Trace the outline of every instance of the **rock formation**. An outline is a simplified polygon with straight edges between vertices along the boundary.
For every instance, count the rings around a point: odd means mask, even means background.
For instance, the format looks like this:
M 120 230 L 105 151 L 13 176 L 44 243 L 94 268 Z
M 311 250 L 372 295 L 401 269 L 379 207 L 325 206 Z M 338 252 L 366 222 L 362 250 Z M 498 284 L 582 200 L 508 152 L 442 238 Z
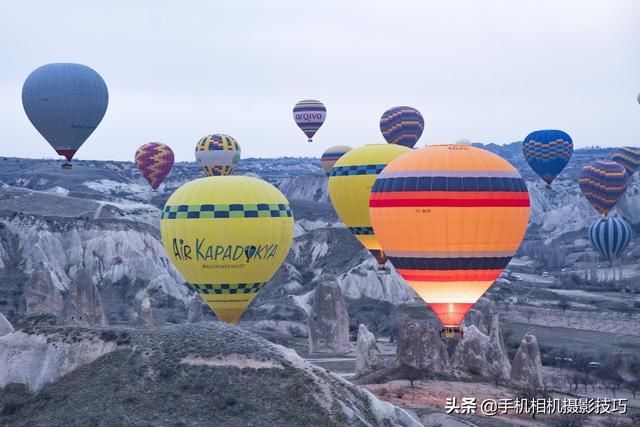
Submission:
M 464 320 L 465 326 L 474 326 L 481 332 L 486 335 L 488 334 L 488 329 L 485 325 L 485 315 L 482 311 L 472 308 L 466 315 Z
M 145 327 L 150 326 L 154 324 L 154 319 L 152 314 L 151 303 L 149 295 L 146 290 L 142 289 L 136 295 L 133 310 L 132 325 L 138 327 Z
M 530 387 L 537 388 L 542 386 L 542 366 L 540 353 L 536 337 L 531 333 L 527 333 L 522 340 L 519 348 L 513 360 L 511 372 L 511 381 L 515 384 L 526 387 Z
M 61 287 L 57 286 L 52 279 L 52 272 L 46 271 L 42 267 L 33 271 L 30 277 L 25 284 L 23 288 L 23 293 L 26 309 L 25 314 L 42 313 L 48 313 L 59 317 L 64 307 L 64 302 L 61 291 Z
M 66 299 L 62 315 L 62 321 L 64 324 L 89 326 L 100 325 L 105 325 L 108 323 L 97 287 L 91 280 L 86 271 L 82 270 L 77 273 L 77 280 L 72 286 Z
M 0 386 L 10 382 L 29 383 L 32 390 L 39 389 L 37 394 L 13 393 L 11 410 L 0 410 L 0 425 L 23 426 L 46 425 L 77 425 L 80 419 L 83 425 L 182 425 L 231 427 L 252 425 L 256 427 L 279 426 L 376 426 L 421 427 L 420 423 L 403 410 L 340 378 L 301 359 L 294 351 L 271 343 L 243 329 L 218 322 L 185 324 L 136 329 L 55 327 L 41 329 L 37 336 L 19 332 L 0 338 Z M 77 363 L 81 355 L 92 356 L 81 366 Z M 70 369 L 76 368 L 72 374 L 61 376 Z M 4 404 L 0 389 L 0 407 Z M 59 363 L 67 359 L 68 365 Z
M 489 341 L 489 337 L 478 330 L 473 324 L 472 326 L 464 328 L 464 337 L 458 343 L 453 354 L 452 361 L 453 368 L 473 375 L 488 376 L 489 372 L 486 356 Z
M 188 305 L 187 314 L 187 321 L 192 323 L 196 323 L 202 321 L 204 316 L 203 315 L 203 309 L 205 304 L 197 294 L 191 301 Z
M 10 322 L 8 321 L 2 313 L 0 313 L 0 337 L 9 334 L 14 331 L 14 329 Z
M 314 353 L 343 354 L 349 352 L 349 318 L 346 306 L 340 288 L 334 280 L 322 277 L 316 287 L 308 320 L 309 336 L 309 352 Z
M 0 388 L 11 383 L 19 383 L 27 385 L 33 391 L 39 390 L 47 383 L 55 381 L 76 368 L 92 361 L 116 348 L 116 341 L 107 341 L 97 338 L 97 334 L 84 335 L 81 332 L 67 335 L 62 329 L 57 329 L 60 333 L 47 335 L 41 334 L 27 334 L 19 331 L 0 337 Z M 4 424 L 0 420 L 0 425 Z
M 478 375 L 486 377 L 490 377 L 497 381 L 504 381 L 509 379 L 511 366 L 505 349 L 499 325 L 499 320 L 498 315 L 494 313 L 491 322 L 489 335 L 484 334 L 474 325 L 465 327 L 464 332 L 464 337 L 458 344 L 453 354 L 452 361 L 452 366 L 457 370 L 474 375 Z
M 488 371 L 490 377 L 503 381 L 508 381 L 510 378 L 511 366 L 504 343 L 499 323 L 499 317 L 497 313 L 493 313 L 491 326 L 489 336 L 489 340 L 486 355 L 486 359 L 489 367 Z
M 356 348 L 356 361 L 355 376 L 357 377 L 385 368 L 385 361 L 377 345 L 375 336 L 367 329 L 365 325 L 361 324 L 359 325 Z
M 408 319 L 403 322 L 400 328 L 397 341 L 397 364 L 410 366 L 417 369 L 426 370 L 433 373 L 448 373 L 450 370 L 450 362 L 446 346 L 440 337 L 438 332 L 429 324 L 424 325 L 412 319 Z

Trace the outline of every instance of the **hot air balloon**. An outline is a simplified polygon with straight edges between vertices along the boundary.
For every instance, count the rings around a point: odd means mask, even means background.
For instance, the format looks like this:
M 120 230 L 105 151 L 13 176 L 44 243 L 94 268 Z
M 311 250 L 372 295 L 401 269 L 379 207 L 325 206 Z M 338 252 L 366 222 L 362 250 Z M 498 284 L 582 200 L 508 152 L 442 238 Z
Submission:
M 413 148 L 421 136 L 424 129 L 424 120 L 420 112 L 416 108 L 405 106 L 398 106 L 385 111 L 380 120 L 380 129 L 385 139 L 388 143 L 402 145 L 409 148 Z
M 230 136 L 222 134 L 208 135 L 200 139 L 196 145 L 195 150 L 195 154 L 196 160 L 205 175 L 212 176 L 228 175 L 232 173 L 239 161 L 241 152 L 240 147 L 236 140 Z
M 22 96 L 23 107 L 31 123 L 58 153 L 70 161 L 76 152 L 101 122 L 108 106 L 108 93 L 106 84 L 100 75 L 92 69 L 84 65 L 68 63 L 55 63 L 39 67 L 30 74 L 23 85 Z M 65 163 L 65 167 L 69 168 L 71 164 Z
M 605 217 L 618 201 L 623 194 L 627 186 L 628 176 L 623 166 L 616 162 L 605 160 L 599 160 L 587 164 L 583 167 L 579 179 L 579 186 L 582 193 L 599 214 Z
M 312 139 L 315 134 L 322 125 L 326 117 L 326 108 L 320 101 L 314 100 L 302 100 L 295 105 L 293 111 L 293 117 L 296 123 L 309 139 L 308 142 L 312 142 Z
M 550 186 L 552 182 L 563 169 L 570 160 L 573 150 L 573 143 L 571 137 L 566 133 L 560 130 L 540 130 L 532 132 L 528 135 L 523 142 L 523 153 L 526 160 L 534 171 L 539 176 Z
M 137 167 L 154 190 L 156 190 L 170 172 L 174 163 L 174 153 L 167 145 L 155 142 L 151 142 L 145 144 L 138 148 L 135 155 L 135 162 Z
M 334 165 L 329 175 L 328 189 L 331 201 L 339 217 L 357 239 L 375 258 L 381 267 L 386 263 L 386 258 L 377 240 L 371 225 L 369 214 L 369 198 L 372 186 L 376 178 L 389 162 L 410 150 L 404 146 L 392 144 L 374 144 L 364 146 L 350 151 L 342 156 Z
M 436 314 L 443 326 L 442 335 L 451 336 L 463 332 L 459 326 L 467 312 L 495 281 L 519 247 L 527 228 L 529 213 L 529 198 L 525 182 L 511 164 L 497 155 L 477 147 L 458 145 L 432 145 L 409 152 L 392 161 L 378 176 L 371 192 L 370 203 L 371 222 L 381 247 L 397 271 Z
M 612 153 L 611 160 L 623 165 L 628 175 L 631 176 L 639 169 L 640 165 L 640 148 L 632 147 L 623 147 L 615 149 Z
M 623 219 L 615 217 L 598 219 L 589 227 L 589 238 L 594 248 L 606 259 L 612 263 L 614 259 L 620 256 L 629 244 L 631 236 L 631 227 Z
M 328 177 L 333 166 L 339 158 L 343 156 L 347 152 L 353 148 L 346 146 L 332 146 L 323 153 L 321 157 L 321 164 L 324 171 Z
M 282 193 L 269 183 L 252 177 L 236 176 L 217 176 L 197 179 L 184 184 L 171 195 L 163 209 L 160 227 L 163 244 L 172 263 L 189 284 L 208 305 L 220 320 L 229 323 L 236 323 L 256 295 L 272 277 L 281 265 L 289 251 L 293 239 L 294 221 L 288 201 Z

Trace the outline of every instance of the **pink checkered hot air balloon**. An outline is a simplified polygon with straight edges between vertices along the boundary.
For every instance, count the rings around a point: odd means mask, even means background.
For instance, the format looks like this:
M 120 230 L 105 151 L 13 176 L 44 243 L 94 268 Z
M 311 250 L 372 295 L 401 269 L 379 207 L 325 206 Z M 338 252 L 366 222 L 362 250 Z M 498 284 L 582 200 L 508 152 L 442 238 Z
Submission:
M 136 165 L 144 177 L 155 191 L 170 172 L 174 163 L 174 153 L 167 145 L 155 142 L 151 142 L 145 144 L 138 148 L 135 155 L 135 161 Z

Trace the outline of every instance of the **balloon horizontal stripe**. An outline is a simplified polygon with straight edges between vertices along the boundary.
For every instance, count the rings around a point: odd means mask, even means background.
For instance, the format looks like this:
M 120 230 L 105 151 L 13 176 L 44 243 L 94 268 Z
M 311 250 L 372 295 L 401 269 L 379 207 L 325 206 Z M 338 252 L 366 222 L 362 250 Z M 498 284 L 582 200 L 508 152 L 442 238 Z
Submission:
M 328 160 L 335 160 L 339 159 L 343 154 L 344 156 L 344 152 L 338 152 L 332 153 L 334 152 L 330 153 L 326 153 L 322 155 L 321 160 L 321 161 Z
M 520 174 L 516 171 L 497 171 L 475 170 L 396 170 L 392 171 L 385 171 L 380 174 L 380 179 L 419 177 L 439 177 L 474 178 L 520 178 Z
M 459 197 L 449 194 L 445 197 L 400 198 L 402 197 L 385 198 L 385 193 L 375 193 L 382 196 L 371 197 L 369 205 L 371 207 L 391 208 L 396 207 L 530 207 L 530 202 L 527 193 L 521 193 L 525 196 L 520 197 L 518 192 L 508 197 L 501 197 L 493 192 L 489 197 L 477 197 L 472 198 L 466 197 Z M 466 196 L 474 193 L 462 193 Z M 482 192 L 477 195 L 483 196 Z
M 189 284 L 189 286 L 199 294 L 245 294 L 256 293 L 260 291 L 265 282 L 260 282 L 256 283 L 249 283 L 227 284 Z
M 486 281 L 493 282 L 499 275 L 502 272 L 503 268 L 492 270 L 420 270 L 416 270 L 396 268 L 398 272 L 405 280 L 419 282 L 423 281 L 430 282 L 467 282 Z M 393 263 L 392 258 L 388 259 Z
M 382 174 L 376 181 L 372 189 L 372 193 L 383 192 L 404 192 L 427 191 L 468 192 L 527 192 L 526 182 L 521 178 L 509 177 L 452 177 L 436 176 L 432 177 L 428 176 L 420 177 L 401 177 L 387 178 L 386 174 Z
M 352 234 L 357 235 L 374 235 L 374 231 L 372 227 L 348 227 Z
M 212 218 L 253 218 L 276 217 L 292 217 L 292 212 L 288 204 L 269 204 L 262 203 L 258 204 L 227 204 L 179 205 L 166 205 L 162 213 L 162 219 L 189 219 Z
M 386 166 L 386 164 L 370 164 L 366 165 L 361 165 L 339 166 L 334 166 L 330 172 L 330 176 L 339 176 L 362 175 L 376 175 L 380 173 Z
M 404 258 L 433 258 L 437 259 L 448 258 L 477 258 L 481 257 L 486 258 L 510 258 L 514 255 L 516 250 L 489 250 L 485 251 L 474 249 L 473 250 L 463 251 L 427 251 L 393 250 L 388 250 L 385 252 L 388 257 L 393 257 L 397 259 Z
M 397 269 L 410 270 L 493 270 L 503 269 L 509 262 L 512 256 L 500 257 L 464 257 L 432 258 L 395 257 L 386 252 L 387 256 L 392 263 Z

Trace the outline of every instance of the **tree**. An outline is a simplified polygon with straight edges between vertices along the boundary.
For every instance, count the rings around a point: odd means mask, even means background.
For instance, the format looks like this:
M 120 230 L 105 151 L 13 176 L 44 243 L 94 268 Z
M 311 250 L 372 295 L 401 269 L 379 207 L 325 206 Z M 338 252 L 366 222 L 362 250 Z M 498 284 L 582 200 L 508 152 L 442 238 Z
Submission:
M 568 299 L 564 296 L 561 296 L 558 301 L 557 306 L 561 309 L 563 313 L 569 308 L 570 308 L 571 304 Z
M 625 383 L 627 389 L 632 393 L 634 399 L 636 398 L 636 394 L 640 391 L 640 380 L 638 379 L 634 379 Z
M 411 388 L 414 388 L 414 381 L 422 379 L 423 375 L 422 371 L 410 365 L 402 364 L 400 368 L 400 374 L 402 378 L 408 380 L 410 383 Z

